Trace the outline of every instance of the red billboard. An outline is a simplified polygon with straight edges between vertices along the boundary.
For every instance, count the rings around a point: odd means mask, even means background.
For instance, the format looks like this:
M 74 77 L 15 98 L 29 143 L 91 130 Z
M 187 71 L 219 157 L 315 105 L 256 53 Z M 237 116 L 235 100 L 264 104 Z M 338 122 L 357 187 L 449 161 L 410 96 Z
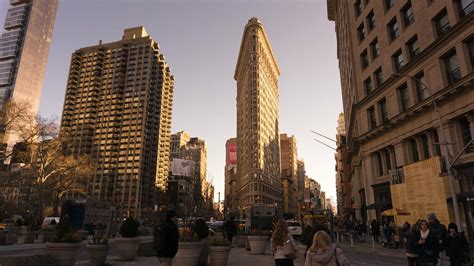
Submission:
M 226 164 L 229 165 L 237 165 L 237 144 L 233 143 L 234 144 L 228 144 L 226 150 L 227 155 L 226 158 Z

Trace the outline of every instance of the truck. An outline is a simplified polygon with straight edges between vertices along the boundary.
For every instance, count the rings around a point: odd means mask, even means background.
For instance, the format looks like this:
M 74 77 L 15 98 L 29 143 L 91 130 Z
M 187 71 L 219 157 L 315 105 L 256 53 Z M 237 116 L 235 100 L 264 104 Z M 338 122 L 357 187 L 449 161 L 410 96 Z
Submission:
M 255 229 L 260 230 L 273 230 L 273 223 L 283 216 L 282 214 L 275 205 L 267 204 L 255 204 L 250 206 L 244 207 L 243 212 L 244 210 L 245 227 L 247 231 Z

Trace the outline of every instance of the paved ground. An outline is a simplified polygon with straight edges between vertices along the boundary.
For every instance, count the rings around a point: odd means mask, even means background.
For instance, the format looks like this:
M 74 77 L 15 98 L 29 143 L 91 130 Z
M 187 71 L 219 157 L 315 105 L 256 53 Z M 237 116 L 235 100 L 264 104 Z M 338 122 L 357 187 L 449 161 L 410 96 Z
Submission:
M 389 249 L 376 245 L 373 250 L 371 244 L 361 243 L 354 244 L 353 248 L 347 242 L 339 244 L 350 261 L 352 265 L 384 265 L 391 266 L 407 264 L 404 249 Z M 232 248 L 228 263 L 229 266 L 239 266 L 256 265 L 261 266 L 270 265 L 274 265 L 273 258 L 268 246 L 265 255 L 252 255 L 243 248 Z M 160 265 L 156 257 L 138 257 L 136 261 L 132 262 L 122 262 L 117 259 L 116 255 L 115 245 L 111 245 L 111 249 L 107 261 L 109 265 L 136 265 L 143 266 Z M 44 249 L 44 244 L 32 244 L 28 245 L 0 246 L 0 255 L 15 254 Z M 79 254 L 77 265 L 86 266 L 88 258 L 84 247 Z M 295 261 L 295 266 L 304 266 L 303 258 L 305 247 L 300 245 L 300 253 L 298 257 Z M 444 264 L 449 266 L 449 263 Z

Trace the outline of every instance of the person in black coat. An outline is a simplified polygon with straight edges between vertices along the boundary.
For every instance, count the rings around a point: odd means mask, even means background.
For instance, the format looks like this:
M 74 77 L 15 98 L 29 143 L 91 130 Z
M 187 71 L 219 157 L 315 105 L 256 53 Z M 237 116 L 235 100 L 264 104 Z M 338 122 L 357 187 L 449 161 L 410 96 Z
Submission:
M 450 223 L 448 227 L 449 235 L 447 241 L 447 256 L 449 256 L 451 266 L 460 266 L 469 260 L 469 252 L 470 252 L 467 240 L 463 234 L 459 234 L 457 226 L 455 223 Z
M 377 244 L 379 241 L 380 230 L 379 227 L 378 222 L 375 219 L 371 221 L 370 227 L 371 231 L 374 238 L 374 240 Z
M 434 234 L 430 230 L 428 226 L 428 222 L 425 220 L 421 220 L 420 225 L 420 231 L 415 234 L 415 238 L 414 240 L 416 244 L 415 248 L 418 254 L 417 262 L 424 265 L 435 265 L 438 260 L 438 240 Z
M 406 240 L 406 253 L 408 264 L 410 266 L 417 266 L 421 265 L 417 262 L 418 253 L 417 246 L 417 241 L 416 237 L 415 237 L 418 232 L 417 226 L 415 224 L 410 227 L 410 228 L 408 232 L 407 232 L 405 236 Z
M 157 256 L 162 266 L 168 265 L 170 266 L 173 258 L 174 258 L 178 250 L 179 238 L 179 231 L 177 225 L 177 216 L 176 212 L 172 210 L 168 210 L 166 214 L 166 221 L 162 230 L 163 230 L 160 234 L 160 241 L 163 241 L 161 247 L 157 252 Z

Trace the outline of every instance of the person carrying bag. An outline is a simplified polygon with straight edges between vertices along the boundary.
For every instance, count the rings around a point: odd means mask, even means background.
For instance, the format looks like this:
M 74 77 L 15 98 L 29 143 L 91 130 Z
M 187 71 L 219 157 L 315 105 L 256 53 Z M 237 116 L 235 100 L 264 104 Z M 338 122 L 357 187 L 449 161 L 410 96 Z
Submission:
M 272 246 L 272 250 L 274 257 L 275 262 L 275 266 L 292 266 L 294 265 L 293 261 L 296 257 L 297 251 L 297 247 L 296 243 L 293 238 L 288 231 L 288 226 L 284 219 L 280 219 L 277 223 L 275 230 L 272 236 L 271 242 Z

